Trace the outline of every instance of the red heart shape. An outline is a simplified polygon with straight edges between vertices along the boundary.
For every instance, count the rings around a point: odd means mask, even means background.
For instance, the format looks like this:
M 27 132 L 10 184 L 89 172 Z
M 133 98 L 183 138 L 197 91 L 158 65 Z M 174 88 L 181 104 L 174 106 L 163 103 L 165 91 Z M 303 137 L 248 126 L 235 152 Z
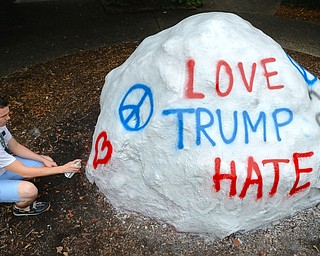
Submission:
M 104 131 L 102 131 L 98 136 L 96 140 L 95 147 L 95 156 L 93 162 L 93 166 L 95 170 L 99 164 L 107 164 L 109 161 L 111 157 L 113 150 L 113 148 L 111 142 L 109 141 L 107 137 L 107 133 Z M 106 155 L 102 158 L 98 158 L 99 148 L 99 144 L 101 140 L 102 142 L 101 147 L 101 151 L 104 151 L 107 147 L 107 150 Z

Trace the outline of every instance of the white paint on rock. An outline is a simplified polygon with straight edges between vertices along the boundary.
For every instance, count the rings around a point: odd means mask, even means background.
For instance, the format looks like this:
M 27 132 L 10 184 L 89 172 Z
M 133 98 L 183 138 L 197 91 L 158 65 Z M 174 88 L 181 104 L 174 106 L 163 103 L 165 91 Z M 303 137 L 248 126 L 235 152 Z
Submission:
M 239 230 L 251 230 L 292 214 L 301 209 L 312 206 L 320 201 L 319 185 L 319 148 L 320 128 L 318 123 L 320 84 L 319 80 L 292 61 L 275 41 L 236 15 L 225 13 L 203 13 L 188 18 L 173 27 L 145 39 L 125 63 L 110 72 L 107 76 L 101 96 L 101 110 L 93 138 L 92 150 L 86 170 L 88 179 L 95 183 L 115 207 L 136 212 L 167 222 L 182 232 L 208 232 L 221 238 Z M 234 160 L 235 174 L 219 181 L 217 173 L 221 158 L 221 174 L 231 174 L 230 163 Z M 193 94 L 186 95 L 186 89 L 190 87 L 192 64 L 194 62 L 194 83 Z M 251 93 L 245 88 L 244 79 L 250 84 L 250 76 L 254 77 Z M 279 180 L 275 170 L 276 162 L 265 162 L 269 159 L 279 159 Z M 202 93 L 204 98 L 194 98 L 195 93 Z M 243 64 L 244 75 L 240 73 L 239 62 Z M 219 73 L 219 79 L 218 92 L 216 79 Z M 223 64 L 219 72 L 217 63 Z M 221 114 L 221 122 L 218 117 L 219 109 Z M 220 129 L 226 138 L 224 142 Z

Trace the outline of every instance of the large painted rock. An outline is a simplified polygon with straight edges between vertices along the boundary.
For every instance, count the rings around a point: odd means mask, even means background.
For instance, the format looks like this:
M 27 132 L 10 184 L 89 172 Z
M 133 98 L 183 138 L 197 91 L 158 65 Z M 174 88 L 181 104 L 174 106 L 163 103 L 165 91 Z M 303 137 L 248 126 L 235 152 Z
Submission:
M 91 152 L 86 171 L 88 179 L 97 185 L 115 207 L 143 214 L 170 224 L 181 232 L 208 232 L 221 238 L 239 230 L 250 230 L 292 214 L 297 211 L 320 202 L 319 179 L 320 153 L 320 81 L 298 64 L 272 39 L 236 15 L 225 13 L 205 13 L 189 17 L 173 27 L 145 39 L 125 62 L 107 75 L 101 98 L 101 112 L 96 125 Z

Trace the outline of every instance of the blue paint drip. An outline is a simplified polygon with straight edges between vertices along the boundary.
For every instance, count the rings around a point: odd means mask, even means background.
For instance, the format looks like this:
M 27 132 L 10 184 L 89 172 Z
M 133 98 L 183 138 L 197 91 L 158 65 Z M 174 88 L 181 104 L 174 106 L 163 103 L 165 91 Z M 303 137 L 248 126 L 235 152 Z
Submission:
M 290 61 L 299 72 L 302 76 L 308 85 L 311 86 L 317 82 L 318 78 L 312 74 L 299 64 L 294 60 L 286 53 Z M 308 74 L 314 78 L 310 79 L 308 78 Z

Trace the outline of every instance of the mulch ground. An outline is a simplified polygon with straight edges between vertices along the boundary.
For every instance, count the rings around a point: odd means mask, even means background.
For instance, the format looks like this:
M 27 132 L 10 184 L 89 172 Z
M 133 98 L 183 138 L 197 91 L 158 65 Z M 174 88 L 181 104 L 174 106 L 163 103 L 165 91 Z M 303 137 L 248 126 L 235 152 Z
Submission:
M 320 253 L 320 236 L 312 237 L 312 233 L 319 233 L 319 226 L 307 221 L 298 225 L 306 231 L 300 237 L 292 225 L 292 219 L 284 220 L 284 224 L 244 234 L 234 234 L 218 242 L 200 236 L 188 234 L 177 234 L 170 226 L 133 213 L 121 213 L 112 208 L 104 199 L 95 186 L 89 183 L 83 172 L 70 179 L 60 175 L 33 180 L 39 189 L 41 200 L 52 202 L 51 210 L 39 216 L 18 218 L 11 214 L 11 204 L 0 204 L 0 255 L 143 255 L 286 255 L 316 255 Z M 8 97 L 11 103 L 12 119 L 8 126 L 18 140 L 38 152 L 52 156 L 60 164 L 78 157 L 86 161 L 90 152 L 94 128 L 99 112 L 99 99 L 105 75 L 110 71 L 124 62 L 137 46 L 139 42 L 125 43 L 65 56 L 21 70 L 9 76 L 0 78 L 0 86 L 2 93 Z M 287 51 L 295 60 L 315 75 L 320 77 L 319 58 L 298 52 Z M 296 17 L 309 15 L 312 11 L 283 8 L 278 11 L 277 15 Z M 303 211 L 302 216 L 315 216 L 315 212 L 320 214 L 319 206 L 310 211 Z M 308 17 L 308 21 L 319 22 L 319 10 Z
M 318 23 L 320 22 L 320 10 L 315 9 L 311 9 L 300 7 L 295 7 L 288 5 L 281 5 L 275 15 L 289 18 L 298 20 L 311 22 Z

